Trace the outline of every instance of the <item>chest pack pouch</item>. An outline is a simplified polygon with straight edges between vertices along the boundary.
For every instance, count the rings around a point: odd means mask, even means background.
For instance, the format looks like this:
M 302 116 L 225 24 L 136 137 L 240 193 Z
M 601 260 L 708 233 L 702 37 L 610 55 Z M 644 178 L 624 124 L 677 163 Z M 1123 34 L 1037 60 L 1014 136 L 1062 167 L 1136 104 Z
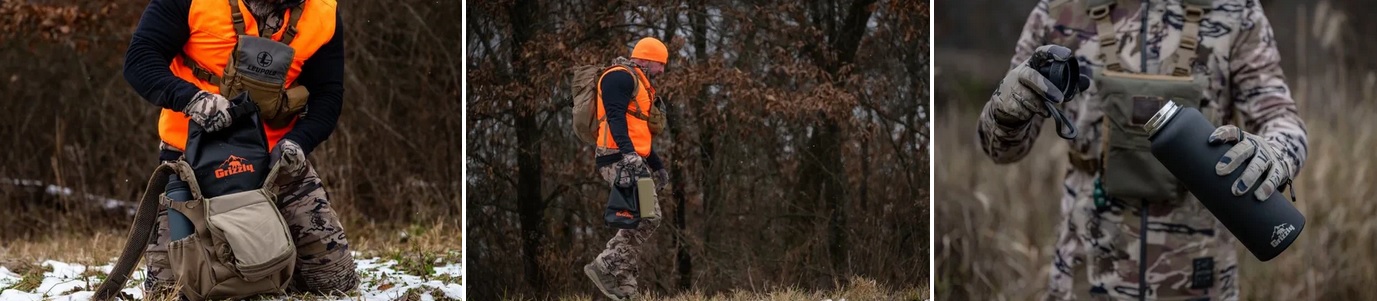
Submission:
M 217 85 L 220 89 L 220 94 L 229 97 L 243 93 L 248 93 L 259 108 L 259 115 L 265 123 L 274 128 L 283 128 L 304 111 L 309 92 L 305 87 L 295 83 L 290 87 L 284 89 L 286 78 L 295 58 L 295 49 L 289 46 L 297 34 L 297 25 L 302 14 L 300 5 L 286 12 L 289 16 L 280 42 L 271 38 L 274 32 L 260 31 L 258 36 L 245 34 L 245 22 L 239 7 L 239 0 L 229 0 L 237 41 L 234 49 L 221 76 L 215 75 L 184 55 L 182 61 L 186 63 L 197 77 Z
M 1171 74 L 1131 73 L 1125 70 L 1118 55 L 1119 45 L 1110 16 L 1115 0 L 1088 0 L 1086 4 L 1087 11 L 1096 24 L 1101 58 L 1105 67 L 1096 69 L 1096 79 L 1103 114 L 1100 167 L 1104 191 L 1108 196 L 1141 199 L 1150 202 L 1162 202 L 1179 200 L 1189 192 L 1151 153 L 1149 135 L 1141 126 L 1170 100 L 1181 106 L 1200 109 L 1213 124 L 1220 126 L 1219 117 L 1211 110 L 1202 109 L 1210 102 L 1205 96 L 1207 85 L 1205 77 L 1193 74 L 1192 67 L 1199 42 L 1199 25 L 1207 8 L 1212 4 L 1210 0 L 1182 0 L 1184 20 L 1179 47 L 1162 65 L 1171 69 Z
M 1206 102 L 1203 95 L 1203 78 L 1181 77 L 1160 75 L 1134 74 L 1106 71 L 1096 76 L 1102 103 L 1104 133 L 1101 142 L 1102 156 L 1101 160 L 1102 182 L 1106 194 L 1113 197 L 1144 199 L 1150 201 L 1177 200 L 1186 193 L 1185 187 L 1150 153 L 1149 133 L 1142 126 L 1169 100 L 1185 107 L 1201 108 Z
M 169 243 L 168 254 L 173 274 L 183 296 L 194 301 L 213 299 L 240 299 L 263 294 L 280 294 L 286 291 L 294 271 L 296 251 L 288 226 L 278 210 L 275 183 L 280 168 L 271 164 L 266 140 L 254 103 L 246 99 L 248 94 L 241 94 L 232 101 L 231 115 L 234 120 L 230 127 L 209 134 L 193 122 L 189 126 L 188 147 L 183 157 L 160 165 L 151 177 L 140 201 L 125 248 L 108 277 L 95 292 L 94 300 L 107 300 L 119 292 L 148 244 L 156 225 L 159 202 L 186 216 L 194 227 L 194 234 Z M 162 194 L 169 177 L 175 174 L 189 185 L 192 197 L 190 201 L 170 201 Z

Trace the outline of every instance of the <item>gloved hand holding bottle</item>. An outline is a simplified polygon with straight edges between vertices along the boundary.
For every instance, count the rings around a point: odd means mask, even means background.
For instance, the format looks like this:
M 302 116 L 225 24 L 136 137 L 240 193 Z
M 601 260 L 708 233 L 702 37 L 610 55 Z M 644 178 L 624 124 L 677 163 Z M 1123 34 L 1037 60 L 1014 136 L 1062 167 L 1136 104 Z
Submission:
M 1210 136 L 1209 144 L 1227 144 L 1236 143 L 1219 160 L 1215 167 L 1216 174 L 1222 176 L 1228 175 L 1235 171 L 1244 162 L 1249 162 L 1239 179 L 1232 184 L 1232 191 L 1235 196 L 1242 196 L 1254 186 L 1258 185 L 1253 194 L 1258 201 L 1266 201 L 1277 189 L 1290 183 L 1293 169 L 1283 155 L 1284 151 L 1273 143 L 1266 142 L 1264 138 L 1254 134 L 1245 132 L 1241 129 L 1233 125 L 1226 125 L 1216 129 Z M 1265 171 L 1267 177 L 1260 184 L 1258 180 L 1263 176 Z

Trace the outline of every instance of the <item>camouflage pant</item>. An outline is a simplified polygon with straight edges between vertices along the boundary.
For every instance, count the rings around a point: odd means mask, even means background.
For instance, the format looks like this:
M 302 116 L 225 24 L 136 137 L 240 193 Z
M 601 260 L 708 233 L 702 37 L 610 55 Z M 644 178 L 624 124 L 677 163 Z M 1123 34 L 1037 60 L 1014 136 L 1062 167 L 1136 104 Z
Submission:
M 1049 291 L 1044 300 L 1072 300 L 1078 298 L 1096 300 L 1137 300 L 1140 295 L 1140 280 L 1147 280 L 1146 300 L 1238 300 L 1238 266 L 1233 237 L 1193 195 L 1167 203 L 1146 203 L 1140 201 L 1107 197 L 1098 205 L 1093 194 L 1095 175 L 1072 170 L 1065 179 L 1066 192 L 1061 202 L 1065 219 L 1059 231 L 1050 274 Z M 1083 264 L 1086 277 L 1076 277 L 1076 267 Z M 1143 212 L 1147 212 L 1146 231 L 1141 217 Z M 1075 285 L 1086 285 L 1076 290 Z
M 613 238 L 606 243 L 605 248 L 595 259 L 595 263 L 601 262 L 607 270 L 617 279 L 618 286 L 633 292 L 637 287 L 637 278 L 640 266 L 639 262 L 642 245 L 649 239 L 660 223 L 660 207 L 658 203 L 652 209 L 656 218 L 643 218 L 636 229 L 619 229 Z M 600 175 L 610 186 L 617 178 L 617 171 L 621 164 L 613 164 L 597 169 Z M 600 149 L 597 153 L 599 156 L 616 153 L 615 150 Z M 627 184 L 631 182 L 621 181 Z
M 288 225 L 297 251 L 297 257 L 291 290 L 322 294 L 336 292 L 347 292 L 354 289 L 359 281 L 346 236 L 337 216 L 331 208 L 328 196 L 314 168 L 309 163 L 300 177 L 282 177 L 278 179 L 278 208 Z M 147 290 L 154 291 L 168 288 L 174 279 L 167 252 L 170 238 L 166 206 L 160 206 L 158 214 L 158 228 L 152 241 L 145 252 L 148 280 L 144 283 Z

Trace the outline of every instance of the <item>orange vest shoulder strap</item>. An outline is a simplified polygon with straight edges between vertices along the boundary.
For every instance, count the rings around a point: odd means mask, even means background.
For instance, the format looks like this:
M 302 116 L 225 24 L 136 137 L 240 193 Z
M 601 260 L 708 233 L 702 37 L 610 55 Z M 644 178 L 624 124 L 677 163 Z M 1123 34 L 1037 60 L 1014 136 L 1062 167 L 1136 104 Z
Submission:
M 619 68 L 623 70 L 632 76 L 634 85 L 633 87 L 632 94 L 629 100 L 632 106 L 635 106 L 635 110 L 628 110 L 627 113 L 636 118 L 643 120 L 650 120 L 644 109 L 640 107 L 639 103 L 636 99 L 640 91 L 641 85 L 641 80 L 640 78 L 631 66 L 618 64 L 615 64 L 605 69 L 599 79 L 599 85 L 601 81 L 601 77 L 604 77 Z M 600 86 L 598 90 L 599 95 L 597 95 L 599 101 L 601 101 L 601 97 L 600 93 L 601 89 Z
M 241 1 L 237 0 L 229 0 L 228 3 L 231 9 L 231 17 L 236 34 L 241 36 L 246 34 L 246 28 L 244 18 L 239 6 Z
M 298 33 L 297 25 L 301 17 L 304 13 L 304 6 L 305 0 L 301 3 L 302 4 L 292 8 L 288 12 L 290 15 L 283 34 L 281 43 L 290 45 Z

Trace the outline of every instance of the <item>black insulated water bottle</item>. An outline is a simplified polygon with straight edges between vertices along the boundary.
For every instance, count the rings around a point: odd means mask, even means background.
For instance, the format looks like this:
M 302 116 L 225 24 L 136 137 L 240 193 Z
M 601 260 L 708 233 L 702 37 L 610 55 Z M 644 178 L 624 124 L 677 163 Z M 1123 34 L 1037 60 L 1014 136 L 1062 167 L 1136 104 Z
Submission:
M 188 218 L 176 210 L 168 209 L 168 219 L 171 236 L 171 241 L 179 240 L 191 235 L 194 231 L 194 227 Z M 192 197 L 187 183 L 174 174 L 170 176 L 165 193 L 170 200 L 174 202 L 181 202 L 190 201 Z
M 1287 249 L 1299 235 L 1305 226 L 1305 217 L 1280 193 L 1275 192 L 1265 201 L 1258 201 L 1250 191 L 1241 196 L 1234 196 L 1231 190 L 1233 182 L 1241 176 L 1245 168 L 1239 168 L 1225 176 L 1218 176 L 1215 171 L 1216 162 L 1233 146 L 1229 144 L 1210 144 L 1208 139 L 1215 128 L 1197 109 L 1178 106 L 1172 102 L 1168 102 L 1144 126 L 1150 135 L 1151 151 L 1154 156 L 1255 256 L 1262 261 L 1268 261 Z

